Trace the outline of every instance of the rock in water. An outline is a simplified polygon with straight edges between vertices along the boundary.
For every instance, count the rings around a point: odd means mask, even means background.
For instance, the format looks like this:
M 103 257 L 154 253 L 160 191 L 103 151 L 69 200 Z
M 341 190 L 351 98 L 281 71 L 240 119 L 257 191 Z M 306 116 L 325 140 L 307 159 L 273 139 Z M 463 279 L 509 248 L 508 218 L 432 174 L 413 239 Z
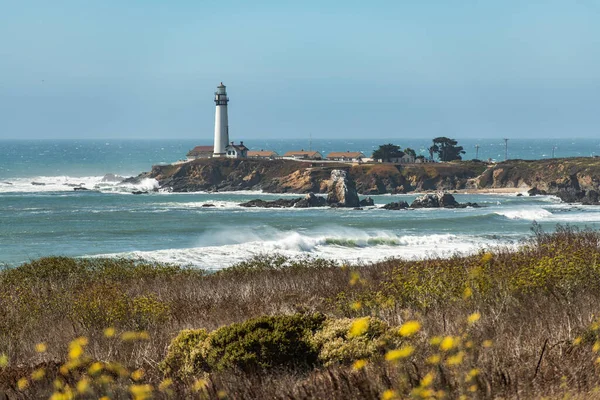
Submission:
M 421 196 L 416 198 L 413 202 L 410 207 L 413 208 L 437 208 L 442 207 L 453 208 L 460 207 L 460 205 L 451 194 L 442 192 L 438 192 L 434 194 L 425 194 Z
M 408 203 L 404 201 L 399 201 L 401 202 L 392 202 L 385 205 L 381 208 L 388 210 L 399 210 L 406 209 L 410 206 L 409 205 Z
M 244 207 L 255 208 L 287 208 L 292 207 L 302 199 L 298 198 L 295 198 L 293 199 L 279 199 L 272 201 L 268 201 L 260 199 L 251 200 L 245 203 L 241 203 L 240 206 Z
M 301 199 L 294 204 L 294 208 L 300 208 L 319 207 L 323 207 L 327 205 L 327 200 L 321 196 L 317 196 L 311 192 L 306 195 L 303 199 Z
M 528 195 L 531 196 L 541 195 L 545 195 L 547 194 L 546 191 L 542 190 L 541 190 L 536 186 L 527 191 Z
M 120 182 L 124 180 L 125 178 L 121 176 L 110 173 L 105 175 L 104 175 L 101 181 L 102 182 Z
M 332 170 L 330 182 L 328 189 L 327 203 L 332 207 L 352 207 L 350 208 L 359 207 L 360 203 L 354 182 L 348 178 L 346 170 Z
M 374 201 L 371 197 L 367 197 L 359 202 L 360 206 L 363 207 L 370 206 L 374 206 Z

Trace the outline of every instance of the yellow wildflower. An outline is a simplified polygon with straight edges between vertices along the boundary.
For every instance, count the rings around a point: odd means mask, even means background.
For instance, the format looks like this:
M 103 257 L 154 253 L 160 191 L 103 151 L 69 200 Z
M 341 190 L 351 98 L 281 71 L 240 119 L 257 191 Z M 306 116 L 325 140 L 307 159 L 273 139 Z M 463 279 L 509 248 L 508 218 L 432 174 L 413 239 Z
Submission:
M 444 339 L 438 336 L 435 336 L 430 339 L 430 344 L 434 346 L 436 346 L 440 344 L 442 341 Z
M 137 369 L 131 373 L 131 379 L 135 380 L 133 381 L 138 381 L 142 379 L 144 375 L 144 371 L 141 369 Z
M 86 393 L 89 389 L 89 383 L 90 383 L 88 379 L 84 377 L 84 378 L 77 382 L 76 387 L 78 393 L 82 394 Z
M 405 322 L 399 329 L 399 334 L 404 337 L 409 337 L 413 335 L 418 332 L 421 328 L 421 324 L 418 321 L 414 320 L 413 320 Z
M 17 388 L 22 391 L 28 387 L 29 383 L 27 379 L 28 378 L 20 378 L 17 382 Z
M 352 338 L 353 337 L 357 337 L 362 335 L 367 332 L 367 331 L 369 327 L 369 319 L 368 317 L 364 317 L 356 320 L 352 323 L 348 336 Z
M 362 305 L 360 301 L 355 301 L 357 302 L 353 302 L 350 307 L 352 310 L 357 311 L 361 309 L 362 307 Z
M 45 375 L 45 371 L 43 368 L 39 368 L 39 369 L 34 370 L 31 375 L 32 380 L 37 381 L 42 379 Z
M 415 349 L 411 346 L 407 345 L 408 346 L 404 346 L 399 349 L 388 351 L 385 356 L 386 361 L 395 361 L 401 359 L 406 358 L 412 355 Z
M 576 346 L 580 345 L 582 341 L 582 338 L 580 337 L 578 337 L 573 340 L 573 345 Z
M 0 368 L 3 368 L 7 366 L 8 364 L 8 356 L 5 354 L 0 354 Z
M 463 292 L 463 296 L 462 296 L 464 300 L 465 300 L 471 297 L 472 295 L 472 289 L 470 287 L 466 287 Z
M 482 342 L 482 346 L 485 348 L 489 348 L 493 346 L 493 341 L 491 340 L 485 340 Z
M 477 312 L 470 315 L 469 314 L 468 320 L 467 318 L 469 324 L 473 324 L 480 320 L 481 314 Z
M 35 347 L 36 352 L 41 353 L 43 353 L 47 351 L 47 345 L 44 343 L 37 343 Z
M 100 362 L 93 362 L 88 369 L 88 372 L 90 375 L 94 375 L 103 370 L 103 364 Z
M 426 362 L 429 364 L 435 365 L 440 363 L 441 359 L 441 357 L 439 354 L 435 354 L 427 358 Z
M 465 354 L 462 350 L 454 355 L 451 356 L 447 358 L 446 363 L 448 366 L 452 366 L 459 365 L 463 362 L 463 359 Z
M 355 370 L 359 370 L 363 368 L 367 365 L 367 361 L 363 359 L 358 359 L 360 360 L 357 360 L 353 363 L 352 368 Z
M 114 328 L 113 327 L 109 327 L 105 329 L 104 330 L 104 336 L 108 338 L 110 338 L 114 336 L 116 332 Z
M 443 351 L 447 351 L 452 349 L 455 345 L 455 339 L 451 336 L 448 336 L 444 337 L 440 344 L 440 349 Z
M 389 389 L 385 391 L 384 391 L 381 397 L 382 400 L 390 400 L 397 399 L 398 397 L 397 393 L 393 390 Z
M 134 400 L 143 400 L 150 399 L 152 396 L 152 386 L 147 384 L 145 385 L 131 385 L 129 388 L 130 393 L 131 393 Z
M 598 341 L 596 341 L 593 346 L 592 349 L 594 352 L 598 352 L 600 349 L 600 342 Z
M 430 386 L 433 382 L 435 375 L 432 373 L 431 372 L 427 374 L 421 379 L 420 384 L 422 387 L 426 387 Z

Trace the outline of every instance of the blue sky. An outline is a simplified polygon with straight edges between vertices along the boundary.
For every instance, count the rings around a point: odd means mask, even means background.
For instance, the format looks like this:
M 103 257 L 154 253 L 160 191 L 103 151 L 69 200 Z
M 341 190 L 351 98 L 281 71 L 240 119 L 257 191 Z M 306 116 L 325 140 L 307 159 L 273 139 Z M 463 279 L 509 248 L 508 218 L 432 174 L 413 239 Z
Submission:
M 372 137 L 514 137 L 595 137 L 600 129 L 600 2 L 596 0 L 544 1 L 310 1 L 159 1 L 155 0 L 53 1 L 0 1 L 0 138 L 121 138 L 125 139 L 212 138 L 214 112 L 213 93 L 220 80 L 227 85 L 230 98 L 230 130 L 234 138 Z

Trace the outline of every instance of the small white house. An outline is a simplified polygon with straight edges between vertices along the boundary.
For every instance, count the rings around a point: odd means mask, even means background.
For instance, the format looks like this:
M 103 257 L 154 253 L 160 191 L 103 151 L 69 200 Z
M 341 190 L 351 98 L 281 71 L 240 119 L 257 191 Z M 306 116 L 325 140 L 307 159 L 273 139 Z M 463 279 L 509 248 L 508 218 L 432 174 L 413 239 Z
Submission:
M 296 159 L 303 160 L 305 159 L 310 160 L 320 160 L 323 158 L 321 154 L 319 152 L 315 151 L 306 151 L 302 149 L 303 150 L 297 151 L 289 151 L 285 153 L 283 157 L 286 158 Z
M 239 145 L 235 145 L 233 141 L 228 145 L 225 148 L 226 157 L 229 158 L 247 158 L 248 152 L 248 148 L 244 145 L 242 140 Z
M 361 152 L 352 152 L 348 151 L 346 152 L 333 152 L 328 154 L 327 157 L 328 160 L 333 161 L 355 162 L 361 162 L 365 155 Z

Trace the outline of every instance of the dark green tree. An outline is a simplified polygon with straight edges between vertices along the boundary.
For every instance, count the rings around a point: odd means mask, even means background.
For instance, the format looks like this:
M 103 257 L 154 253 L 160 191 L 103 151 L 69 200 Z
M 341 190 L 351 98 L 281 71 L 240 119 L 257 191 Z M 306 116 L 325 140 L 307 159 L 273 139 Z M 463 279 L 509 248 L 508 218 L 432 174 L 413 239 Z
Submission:
M 466 154 L 462 146 L 457 146 L 457 141 L 446 137 L 438 137 L 433 140 L 433 145 L 429 149 L 430 155 L 437 154 L 440 161 L 445 161 L 462 160 L 461 154 Z
M 416 157 L 416 151 L 411 148 L 406 148 L 402 151 L 406 154 L 413 157 Z
M 390 144 L 380 145 L 379 148 L 372 153 L 372 158 L 376 159 L 380 159 L 384 161 L 391 161 L 392 158 L 398 158 L 403 156 L 404 152 L 401 151 L 399 146 L 389 143 Z

